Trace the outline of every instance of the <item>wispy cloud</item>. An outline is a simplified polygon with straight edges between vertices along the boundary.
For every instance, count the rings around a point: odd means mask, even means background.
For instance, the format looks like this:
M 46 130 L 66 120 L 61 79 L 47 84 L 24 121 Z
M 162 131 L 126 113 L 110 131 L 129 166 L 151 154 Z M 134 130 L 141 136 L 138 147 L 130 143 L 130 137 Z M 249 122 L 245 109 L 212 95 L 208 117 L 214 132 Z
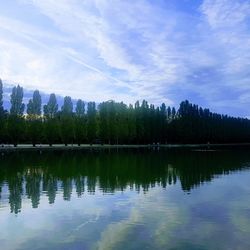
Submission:
M 188 99 L 199 104 L 208 106 L 218 112 L 225 112 L 233 114 L 249 115 L 246 106 L 250 104 L 246 97 L 250 92 L 249 82 L 250 46 L 249 16 L 250 10 L 250 0 L 207 0 L 195 2 L 188 0 L 181 5 L 176 1 L 150 1 L 146 0 L 132 1 L 124 1 L 118 0 L 111 3 L 106 0 L 84 1 L 20 0 L 15 2 L 9 3 L 10 7 L 14 7 L 34 13 L 28 20 L 13 10 L 8 16 L 0 11 L 0 29 L 1 45 L 0 74 L 2 78 L 17 81 L 30 88 L 38 87 L 45 91 L 55 91 L 61 94 L 70 94 L 76 98 L 80 97 L 86 100 L 92 100 L 101 101 L 111 99 L 128 102 L 145 99 L 156 104 L 163 102 L 176 105 L 183 99 Z M 227 106 L 230 101 L 235 105 L 235 110 L 227 110 Z

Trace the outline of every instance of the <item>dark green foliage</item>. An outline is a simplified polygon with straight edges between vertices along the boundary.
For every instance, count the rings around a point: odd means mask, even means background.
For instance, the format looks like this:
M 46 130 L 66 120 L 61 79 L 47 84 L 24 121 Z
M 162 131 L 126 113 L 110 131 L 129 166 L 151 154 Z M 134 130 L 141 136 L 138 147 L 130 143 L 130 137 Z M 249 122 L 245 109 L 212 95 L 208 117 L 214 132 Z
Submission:
M 51 146 L 56 143 L 60 143 L 59 123 L 59 121 L 57 117 L 53 118 L 45 119 L 43 123 L 44 129 L 44 136 L 45 134 L 44 142 L 49 144 Z
M 55 117 L 58 111 L 58 106 L 55 94 L 53 93 L 52 93 L 49 98 L 49 100 L 47 104 L 48 105 L 44 105 L 44 110 L 43 108 L 44 114 L 44 116 L 48 119 L 56 118 Z
M 53 143 L 57 143 L 60 142 L 59 129 L 59 121 L 57 115 L 58 110 L 58 106 L 56 97 L 54 93 L 52 93 L 49 98 L 49 100 L 47 104 L 43 106 L 44 114 L 44 120 L 43 124 L 44 128 L 45 142 L 50 144 L 51 146 Z
M 66 96 L 64 99 L 64 103 L 61 109 L 62 113 L 62 114 L 67 115 L 71 115 L 73 111 L 73 104 L 71 98 L 72 97 Z
M 15 146 L 19 143 L 24 139 L 25 125 L 23 114 L 25 106 L 23 102 L 23 88 L 18 85 L 14 87 L 13 86 L 10 103 L 11 102 L 10 114 L 8 117 L 8 133 L 9 139 Z
M 31 99 L 30 99 L 27 105 L 27 113 L 28 115 L 32 115 L 33 113 L 33 103 Z
M 25 105 L 22 103 L 23 99 L 23 88 L 18 85 L 17 87 L 15 86 L 12 90 L 11 98 L 10 103 L 11 101 L 10 115 L 17 115 L 22 116 L 24 111 Z
M 132 105 L 130 104 L 127 111 L 127 120 L 128 132 L 128 136 L 126 142 L 127 143 L 135 143 L 137 134 L 136 133 L 136 118 L 135 111 Z
M 8 141 L 8 137 L 7 122 L 8 119 L 6 118 L 8 117 L 7 114 L 2 114 L 4 115 L 0 115 L 0 146 L 2 143 L 6 143 Z
M 15 146 L 19 143 L 23 142 L 24 140 L 24 138 L 26 142 L 28 141 L 26 137 L 25 139 L 24 137 L 25 127 L 25 121 L 23 117 L 14 115 L 10 115 L 9 114 L 7 124 L 8 122 L 8 141 L 15 145 Z
M 123 103 L 116 103 L 113 101 L 107 101 L 109 102 L 104 102 L 99 105 L 99 135 L 102 141 L 106 143 L 118 144 L 119 143 L 124 143 L 127 139 L 129 135 L 129 114 L 127 108 L 127 106 Z
M 0 143 L 2 143 L 6 142 L 7 138 L 7 124 L 6 119 L 7 121 L 6 117 L 7 119 L 7 113 L 4 109 L 3 104 L 3 86 L 1 78 L 0 81 Z
M 104 102 L 99 105 L 99 135 L 102 141 L 110 144 L 112 140 L 114 137 L 114 128 L 115 124 L 114 119 L 115 114 L 114 107 L 114 102 L 112 101 L 108 101 L 110 102 Z
M 76 105 L 75 116 L 75 136 L 77 144 L 79 145 L 85 142 L 86 142 L 87 137 L 86 134 L 86 123 L 85 108 L 85 104 L 82 100 L 78 100 Z
M 28 104 L 27 107 L 27 114 L 33 116 L 40 116 L 41 114 L 41 96 L 38 90 L 35 90 L 33 94 L 33 99 L 30 99 Z
M 77 117 L 79 118 L 84 116 L 85 112 L 85 103 L 81 100 L 80 99 L 77 101 L 76 108 L 75 112 Z
M 74 141 L 74 129 L 73 110 L 73 104 L 71 98 L 72 97 L 66 96 L 64 99 L 64 103 L 61 109 L 60 116 L 60 126 L 61 138 L 62 142 L 66 145 L 69 143 L 73 143 Z
M 97 125 L 96 112 L 95 102 L 90 102 L 88 103 L 87 114 L 87 138 L 90 143 L 93 143 L 96 138 Z
M 10 142 L 16 145 L 18 143 L 31 143 L 35 145 L 38 143 L 47 143 L 51 145 L 57 143 L 64 143 L 65 145 L 73 143 L 81 144 L 85 143 L 132 144 L 198 143 L 237 143 L 250 142 L 250 122 L 248 119 L 231 117 L 210 112 L 210 110 L 199 107 L 186 101 L 181 103 L 178 110 L 173 107 L 167 107 L 163 102 L 160 107 L 156 107 L 144 100 L 140 104 L 138 100 L 133 107 L 131 104 L 128 106 L 122 102 L 109 101 L 100 103 L 97 110 L 95 102 L 89 102 L 85 112 L 85 104 L 82 100 L 78 100 L 76 104 L 75 110 L 73 110 L 73 103 L 70 96 L 66 96 L 60 112 L 58 106 L 55 94 L 51 94 L 48 102 L 43 108 L 43 114 L 41 114 L 41 97 L 38 90 L 34 91 L 33 97 L 29 102 L 27 106 L 27 115 L 23 115 L 24 110 L 23 97 L 23 90 L 20 86 L 14 87 L 11 96 L 11 107 L 9 115 L 3 108 L 3 98 L 2 83 L 0 80 L 0 143 Z
M 41 98 L 40 94 L 38 90 L 35 90 L 33 94 L 33 98 L 29 100 L 29 102 L 27 106 L 27 127 L 26 125 L 27 131 L 27 138 L 28 136 L 33 145 L 34 147 L 37 143 L 41 143 L 43 127 L 41 115 Z
M 185 101 L 180 104 L 178 114 L 174 122 L 176 126 L 174 133 L 178 136 L 178 142 L 187 143 L 229 143 L 250 142 L 250 121 L 247 119 L 230 117 L 226 115 L 222 115 L 210 112 L 209 109 L 203 109 L 186 101 Z

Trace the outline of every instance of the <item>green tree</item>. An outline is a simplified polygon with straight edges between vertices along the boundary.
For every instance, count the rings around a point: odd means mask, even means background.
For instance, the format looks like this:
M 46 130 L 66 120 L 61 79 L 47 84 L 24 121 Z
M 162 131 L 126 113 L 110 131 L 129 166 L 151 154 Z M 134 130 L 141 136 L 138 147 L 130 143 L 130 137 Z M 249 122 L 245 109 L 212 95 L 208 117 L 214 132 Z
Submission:
M 159 131 L 161 136 L 160 137 L 161 142 L 164 143 L 166 142 L 167 125 L 167 111 L 166 106 L 163 102 L 160 108 L 160 123 L 159 125 L 160 129 Z
M 61 109 L 60 122 L 60 129 L 62 142 L 67 146 L 68 143 L 73 143 L 74 139 L 74 130 L 73 111 L 73 104 L 71 98 L 72 97 L 67 96 L 64 98 L 64 102 L 63 105 Z
M 99 124 L 98 122 L 99 128 L 99 136 L 103 143 L 104 141 L 104 143 L 109 140 L 107 131 L 108 130 L 107 125 L 107 111 L 106 107 L 105 102 L 101 102 L 103 103 L 100 103 L 98 107 L 99 111 Z
M 65 98 L 64 96 L 64 103 L 61 109 L 62 113 L 66 115 L 69 115 L 67 114 L 71 115 L 73 111 L 73 104 L 70 96 L 66 96 Z
M 115 115 L 114 124 L 115 142 L 116 144 L 123 143 L 127 140 L 128 134 L 128 118 L 127 105 L 122 102 L 120 103 L 115 103 Z
M 79 99 L 76 104 L 76 108 L 75 112 L 77 117 L 83 117 L 85 114 L 85 103 L 80 99 Z
M 136 133 L 136 120 L 135 109 L 134 111 L 133 105 L 130 104 L 128 110 L 128 115 L 127 119 L 129 120 L 127 120 L 128 126 L 128 136 L 126 141 L 129 143 L 135 143 L 136 138 L 137 134 Z
M 95 102 L 89 102 L 87 107 L 87 135 L 88 141 L 92 144 L 96 137 L 97 126 L 96 115 L 96 107 Z
M 24 111 L 25 106 L 23 102 L 23 88 L 18 85 L 17 87 L 13 87 L 11 97 L 10 103 L 11 101 L 10 115 L 22 116 Z
M 51 94 L 50 95 L 49 100 L 47 104 L 48 105 L 44 105 L 44 115 L 47 119 L 51 119 L 55 118 L 56 115 L 58 111 L 58 106 L 56 97 L 54 93 L 53 93 Z
M 41 97 L 38 90 L 34 91 L 33 98 L 29 100 L 27 107 L 27 115 L 24 120 L 23 90 L 19 85 L 12 88 L 10 115 L 5 111 L 3 105 L 3 87 L 1 79 L 0 82 L 0 142 L 11 141 L 15 146 L 21 142 L 32 142 L 34 145 L 41 140 L 42 132 L 44 127 L 46 141 L 51 145 L 53 143 L 64 142 L 66 145 L 75 141 L 79 144 L 88 141 L 92 144 L 98 137 L 104 142 L 121 144 L 122 143 L 137 143 L 139 144 L 164 142 L 177 143 L 205 143 L 209 142 L 220 143 L 227 143 L 250 142 L 250 121 L 245 118 L 236 118 L 211 112 L 187 101 L 181 102 L 179 109 L 176 111 L 175 107 L 167 107 L 164 103 L 159 107 L 150 104 L 144 99 L 142 103 L 136 102 L 134 106 L 112 101 L 103 102 L 99 105 L 97 110 L 94 102 L 88 102 L 87 113 L 85 115 L 85 105 L 82 100 L 78 100 L 76 104 L 75 113 L 73 111 L 73 103 L 70 97 L 66 96 L 60 112 L 58 112 L 58 106 L 55 94 L 51 94 L 48 103 L 43 107 L 44 115 L 41 114 Z
M 86 125 L 85 108 L 85 103 L 81 100 L 79 99 L 76 104 L 75 115 L 75 137 L 78 144 L 80 147 L 80 144 L 86 141 Z
M 27 137 L 31 139 L 30 140 L 35 147 L 36 143 L 41 142 L 42 136 L 42 131 L 43 125 L 42 127 L 41 107 L 41 96 L 38 90 L 35 90 L 33 94 L 33 98 L 29 100 L 29 102 L 27 106 Z
M 0 143 L 4 143 L 6 141 L 7 133 L 7 113 L 4 109 L 3 104 L 3 86 L 1 78 L 0 80 Z
M 15 147 L 23 138 L 23 137 L 25 129 L 25 124 L 23 116 L 23 114 L 25 106 L 23 102 L 23 88 L 18 85 L 18 86 L 13 87 L 10 101 L 11 103 L 10 114 L 8 121 L 8 133 L 11 140 Z
M 43 108 L 44 114 L 44 128 L 46 141 L 48 142 L 51 147 L 53 143 L 55 143 L 59 142 L 59 127 L 58 110 L 58 106 L 56 96 L 54 93 L 51 93 L 48 102 Z

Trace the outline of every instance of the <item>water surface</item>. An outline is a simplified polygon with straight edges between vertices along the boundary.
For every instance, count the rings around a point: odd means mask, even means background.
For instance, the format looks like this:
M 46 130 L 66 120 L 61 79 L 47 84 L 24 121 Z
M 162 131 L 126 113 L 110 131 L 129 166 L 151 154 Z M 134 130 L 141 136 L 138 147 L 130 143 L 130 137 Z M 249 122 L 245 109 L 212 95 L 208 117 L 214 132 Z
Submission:
M 0 157 L 0 237 L 1 249 L 133 249 L 250 249 L 249 237 L 250 233 L 250 150 L 235 149 L 218 151 L 164 150 L 157 151 L 147 150 L 90 151 L 79 152 L 17 153 L 6 154 Z

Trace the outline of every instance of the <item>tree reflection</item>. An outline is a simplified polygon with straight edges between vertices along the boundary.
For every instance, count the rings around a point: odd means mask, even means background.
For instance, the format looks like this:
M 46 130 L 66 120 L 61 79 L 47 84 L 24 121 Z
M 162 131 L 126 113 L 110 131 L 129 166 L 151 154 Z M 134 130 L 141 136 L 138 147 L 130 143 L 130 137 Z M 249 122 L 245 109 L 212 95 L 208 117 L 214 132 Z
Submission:
M 10 194 L 9 195 L 9 200 L 10 208 L 11 212 L 17 213 L 21 211 L 22 202 L 23 186 L 23 176 L 19 173 L 18 172 L 16 176 L 10 176 L 12 177 L 7 180 Z
M 57 190 L 58 190 L 57 185 L 57 178 L 50 174 L 46 173 L 43 174 L 43 179 L 42 184 L 43 182 L 42 188 L 43 192 L 47 192 L 48 200 L 49 200 L 49 204 L 53 204 L 55 201 Z
M 26 194 L 29 199 L 31 199 L 32 205 L 33 208 L 37 208 L 39 204 L 40 198 L 40 191 L 41 193 L 40 187 L 42 179 L 42 175 L 43 173 L 41 169 L 37 168 L 28 168 L 26 172 L 24 174 L 24 178 L 26 183 L 25 188 L 26 186 Z
M 10 211 L 13 213 L 20 213 L 22 205 L 22 198 L 26 198 L 30 199 L 33 208 L 38 208 L 41 195 L 47 195 L 49 204 L 54 204 L 57 195 L 62 192 L 63 200 L 70 201 L 72 194 L 76 193 L 78 197 L 82 197 L 84 193 L 93 194 L 98 190 L 104 193 L 112 193 L 128 189 L 146 193 L 150 189 L 158 186 L 165 188 L 169 185 L 174 185 L 179 182 L 183 191 L 189 192 L 203 183 L 212 181 L 216 176 L 228 174 L 233 171 L 245 169 L 250 159 L 249 151 L 228 151 L 202 152 L 175 150 L 168 150 L 156 152 L 148 151 L 123 151 L 117 152 L 73 152 L 61 153 L 57 152 L 40 154 L 34 153 L 12 153 L 1 157 L 0 176 L 0 200 L 3 189 L 3 184 L 8 185 Z

